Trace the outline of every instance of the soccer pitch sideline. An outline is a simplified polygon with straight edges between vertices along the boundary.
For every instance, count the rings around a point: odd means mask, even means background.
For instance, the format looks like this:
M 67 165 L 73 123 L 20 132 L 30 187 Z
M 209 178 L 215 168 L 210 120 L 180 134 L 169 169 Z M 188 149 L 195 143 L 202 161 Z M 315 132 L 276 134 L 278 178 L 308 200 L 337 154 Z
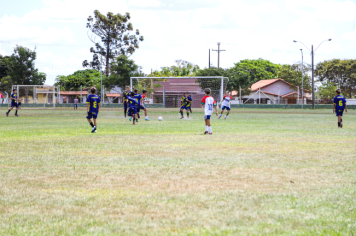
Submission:
M 5 107 L 0 107 L 0 235 L 356 235 L 356 110 L 350 110 L 344 116 L 344 128 L 338 130 L 336 116 L 329 110 L 278 110 L 234 109 L 227 120 L 212 117 L 213 135 L 204 135 L 204 115 L 201 109 L 194 109 L 190 120 L 181 120 L 177 109 L 150 109 L 148 123 L 141 118 L 135 126 L 123 117 L 123 110 L 102 108 L 98 118 L 98 132 L 94 134 L 85 118 L 85 109 L 19 110 L 20 117 L 15 117 L 13 110 L 7 118 Z M 162 122 L 157 121 L 158 116 L 165 118 Z

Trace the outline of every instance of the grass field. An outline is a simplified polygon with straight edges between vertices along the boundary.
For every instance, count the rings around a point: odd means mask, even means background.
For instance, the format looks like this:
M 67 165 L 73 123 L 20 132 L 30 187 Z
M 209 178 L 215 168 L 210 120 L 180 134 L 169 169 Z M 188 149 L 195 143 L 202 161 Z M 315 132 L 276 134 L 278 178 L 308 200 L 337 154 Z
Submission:
M 90 134 L 91 129 L 85 118 L 85 109 L 75 111 L 68 109 L 44 110 L 20 110 L 19 117 L 5 116 L 5 108 L 0 108 L 0 220 L 0 235 L 318 235 L 356 235 L 356 110 L 344 115 L 344 129 L 338 129 L 335 115 L 329 110 L 273 110 L 235 109 L 228 120 L 212 118 L 213 136 L 203 135 L 204 123 L 202 110 L 194 109 L 190 120 L 180 120 L 178 110 L 151 110 L 149 114 L 152 121 L 146 122 L 141 119 L 135 127 L 123 117 L 121 109 L 102 109 L 99 115 L 98 133 Z M 164 122 L 157 121 L 157 116 L 163 116 Z

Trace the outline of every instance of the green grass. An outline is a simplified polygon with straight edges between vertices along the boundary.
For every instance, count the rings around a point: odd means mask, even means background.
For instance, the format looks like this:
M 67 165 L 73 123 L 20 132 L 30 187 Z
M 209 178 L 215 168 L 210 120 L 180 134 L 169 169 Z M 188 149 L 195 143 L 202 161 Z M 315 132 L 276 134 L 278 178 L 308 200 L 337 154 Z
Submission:
M 98 122 L 98 133 L 90 134 L 91 129 L 85 118 L 85 110 L 74 111 L 67 109 L 45 110 L 19 110 L 20 117 L 14 117 L 14 111 L 7 118 L 3 106 L 0 119 L 0 235 L 356 235 L 356 110 L 344 115 L 344 129 L 338 129 L 335 115 L 329 110 L 273 110 L 235 109 L 227 120 L 212 118 L 213 136 L 204 135 L 204 116 L 200 109 L 194 109 L 190 120 L 180 120 L 178 110 L 150 109 L 149 114 L 152 121 L 146 122 L 141 119 L 134 127 L 122 114 L 122 110 L 104 109 L 100 112 Z M 157 121 L 157 116 L 163 116 L 164 122 Z

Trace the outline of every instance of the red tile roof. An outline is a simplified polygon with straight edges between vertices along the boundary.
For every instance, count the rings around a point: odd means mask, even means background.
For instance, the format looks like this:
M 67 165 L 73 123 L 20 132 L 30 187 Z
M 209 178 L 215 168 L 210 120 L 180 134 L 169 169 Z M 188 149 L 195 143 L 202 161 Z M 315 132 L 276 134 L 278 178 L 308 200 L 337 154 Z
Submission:
M 88 95 L 88 92 L 86 91 L 81 91 L 83 92 L 79 91 L 60 91 L 60 95 Z
M 271 79 L 269 80 L 261 80 L 255 83 L 251 86 L 251 90 L 253 91 L 257 91 L 260 88 L 262 88 L 272 84 L 280 80 L 284 82 L 286 82 L 280 79 Z
M 291 95 L 297 94 L 298 96 L 298 92 L 294 91 L 291 92 L 280 97 L 284 97 L 282 98 L 287 97 Z M 299 93 L 300 98 L 301 97 L 301 93 Z M 306 97 L 305 95 L 304 97 Z
M 114 97 L 114 98 L 118 97 L 122 97 L 123 96 L 119 93 L 106 93 L 106 96 L 109 97 Z

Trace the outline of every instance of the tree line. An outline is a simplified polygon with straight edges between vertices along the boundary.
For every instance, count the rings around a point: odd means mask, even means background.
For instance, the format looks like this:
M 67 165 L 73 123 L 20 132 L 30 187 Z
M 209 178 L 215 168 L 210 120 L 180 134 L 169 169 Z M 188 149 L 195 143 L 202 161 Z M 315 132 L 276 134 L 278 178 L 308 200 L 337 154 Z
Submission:
M 303 82 L 304 89 L 311 90 L 311 66 L 305 62 L 303 66 L 300 62 L 291 65 L 287 64 L 276 64 L 262 58 L 253 60 L 247 59 L 237 62 L 230 68 L 201 68 L 193 63 L 183 60 L 176 60 L 174 65 L 166 66 L 147 74 L 143 73 L 141 67 L 134 62 L 130 57 L 139 47 L 144 38 L 137 29 L 135 30 L 131 22 L 131 17 L 129 13 L 123 15 L 110 13 L 102 14 L 96 10 L 93 17 L 89 16 L 87 20 L 87 26 L 90 40 L 95 44 L 89 49 L 93 56 L 92 61 L 83 60 L 82 66 L 87 69 L 77 71 L 70 75 L 58 75 L 54 85 L 59 86 L 62 91 L 76 91 L 83 87 L 95 86 L 100 90 L 101 75 L 103 79 L 103 85 L 108 89 L 115 87 L 123 88 L 130 84 L 130 77 L 168 77 L 173 76 L 177 77 L 192 76 L 222 76 L 230 78 L 227 87 L 229 91 L 242 89 L 242 94 L 249 94 L 251 85 L 261 80 L 280 78 L 300 88 Z M 1 88 L 6 91 L 10 91 L 12 84 L 25 85 L 43 84 L 47 76 L 35 69 L 36 51 L 18 45 L 11 56 L 0 56 L 0 74 Z M 340 87 L 346 97 L 355 97 L 356 82 L 356 60 L 350 59 L 334 59 L 318 63 L 315 68 L 316 82 L 320 82 L 320 94 L 327 99 L 331 99 L 334 88 Z M 147 87 L 143 84 L 135 84 L 136 87 Z

